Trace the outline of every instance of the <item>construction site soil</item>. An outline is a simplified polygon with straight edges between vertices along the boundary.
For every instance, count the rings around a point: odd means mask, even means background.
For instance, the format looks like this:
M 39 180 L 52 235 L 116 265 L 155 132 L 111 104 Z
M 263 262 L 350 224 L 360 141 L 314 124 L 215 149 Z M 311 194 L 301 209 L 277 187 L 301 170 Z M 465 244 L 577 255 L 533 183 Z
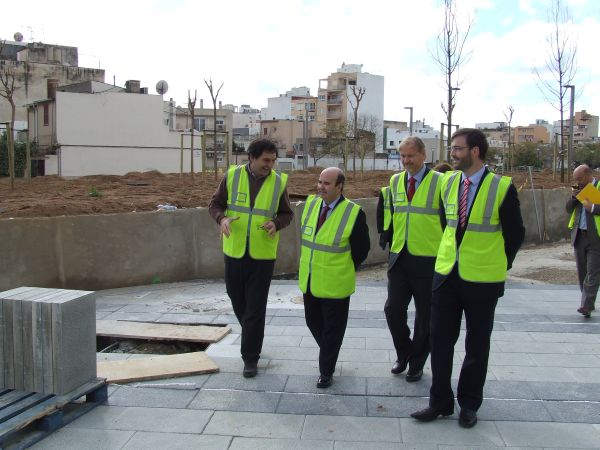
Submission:
M 222 175 L 220 173 L 215 181 L 214 173 L 183 174 L 168 174 L 153 171 L 144 173 L 132 172 L 122 176 L 110 175 L 87 176 L 70 179 L 53 176 L 34 177 L 31 181 L 16 178 L 13 189 L 8 178 L 0 178 L 0 219 L 24 217 L 50 217 L 68 215 L 87 215 L 150 211 L 157 211 L 160 205 L 168 204 L 179 208 L 189 208 L 204 207 L 208 205 Z M 354 175 L 351 171 L 347 176 L 344 192 L 347 197 L 352 199 L 376 197 L 381 186 L 388 184 L 393 171 L 366 171 L 362 174 L 358 172 Z M 292 201 L 297 201 L 316 191 L 316 184 L 321 167 L 289 173 L 288 192 Z M 551 189 L 570 185 L 553 179 L 552 171 L 533 172 L 533 184 L 535 188 Z M 531 183 L 527 172 L 517 172 L 512 174 L 515 186 L 519 189 L 531 189 Z

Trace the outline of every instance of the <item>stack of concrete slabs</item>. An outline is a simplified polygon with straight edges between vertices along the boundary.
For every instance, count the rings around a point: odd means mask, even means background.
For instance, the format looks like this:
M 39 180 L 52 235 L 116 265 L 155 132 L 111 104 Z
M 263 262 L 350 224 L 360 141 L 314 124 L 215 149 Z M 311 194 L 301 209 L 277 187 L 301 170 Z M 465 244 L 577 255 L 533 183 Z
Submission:
M 96 329 L 94 292 L 86 291 L 27 287 L 22 287 L 0 293 L 0 386 L 9 389 L 63 395 L 96 378 Z

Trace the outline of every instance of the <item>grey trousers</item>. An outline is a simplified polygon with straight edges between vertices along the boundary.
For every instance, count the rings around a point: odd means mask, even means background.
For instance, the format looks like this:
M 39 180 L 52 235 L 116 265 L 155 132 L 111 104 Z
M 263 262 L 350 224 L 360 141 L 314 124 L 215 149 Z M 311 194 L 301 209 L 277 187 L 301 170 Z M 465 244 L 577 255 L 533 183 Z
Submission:
M 591 241 L 586 231 L 579 230 L 576 237 L 574 247 L 578 275 L 580 287 L 582 293 L 580 306 L 590 311 L 595 309 L 596 296 L 600 282 L 600 244 Z

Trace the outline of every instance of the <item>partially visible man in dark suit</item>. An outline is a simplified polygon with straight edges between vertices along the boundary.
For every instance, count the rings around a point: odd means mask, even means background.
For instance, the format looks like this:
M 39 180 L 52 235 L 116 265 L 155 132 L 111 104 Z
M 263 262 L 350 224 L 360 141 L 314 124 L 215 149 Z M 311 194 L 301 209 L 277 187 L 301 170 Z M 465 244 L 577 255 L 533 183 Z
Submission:
M 365 214 L 359 205 L 345 198 L 342 194 L 345 178 L 344 174 L 339 168 L 331 167 L 321 171 L 318 182 L 318 196 L 312 195 L 308 197 L 303 212 L 301 222 L 301 253 L 299 269 L 299 286 L 303 294 L 306 323 L 319 347 L 319 362 L 320 376 L 317 382 L 317 388 L 327 388 L 332 384 L 335 367 L 345 332 L 348 319 L 350 296 L 355 290 L 355 270 L 366 258 L 370 249 L 370 237 Z
M 410 415 L 421 421 L 432 421 L 438 417 L 454 414 L 454 397 L 451 381 L 454 347 L 459 337 L 463 311 L 466 319 L 465 355 L 458 382 L 457 399 L 460 406 L 459 425 L 469 429 L 477 423 L 477 412 L 483 400 L 483 390 L 487 372 L 490 343 L 496 305 L 499 297 L 503 296 L 506 275 L 524 239 L 524 229 L 517 192 L 509 177 L 502 177 L 490 172 L 484 164 L 488 146 L 485 135 L 477 129 L 459 129 L 452 136 L 451 154 L 454 168 L 460 171 L 446 176 L 442 188 L 442 195 L 447 223 L 437 256 L 434 275 L 431 320 L 431 350 L 432 382 L 428 407 Z
M 575 256 L 580 288 L 582 293 L 580 307 L 576 310 L 586 318 L 591 317 L 591 313 L 595 308 L 595 303 L 600 281 L 600 204 L 595 204 L 586 199 L 581 203 L 576 197 L 586 185 L 592 183 L 597 189 L 599 184 L 593 176 L 590 167 L 584 164 L 577 167 L 573 173 L 573 178 L 578 187 L 573 187 L 572 198 L 567 202 L 566 209 L 570 216 L 569 227 L 571 231 L 571 241 L 574 247 Z
M 431 289 L 436 256 L 443 232 L 441 201 L 440 193 L 443 175 L 426 167 L 425 162 L 427 156 L 424 142 L 419 137 L 407 137 L 398 147 L 404 170 L 391 177 L 389 186 L 392 208 L 390 249 L 388 267 L 388 297 L 384 307 L 385 316 L 393 341 L 396 352 L 396 360 L 391 369 L 392 374 L 400 374 L 408 367 L 406 381 L 415 382 L 421 379 L 425 363 L 429 355 Z M 407 313 L 410 300 L 414 298 L 415 316 L 412 339 L 407 319 Z

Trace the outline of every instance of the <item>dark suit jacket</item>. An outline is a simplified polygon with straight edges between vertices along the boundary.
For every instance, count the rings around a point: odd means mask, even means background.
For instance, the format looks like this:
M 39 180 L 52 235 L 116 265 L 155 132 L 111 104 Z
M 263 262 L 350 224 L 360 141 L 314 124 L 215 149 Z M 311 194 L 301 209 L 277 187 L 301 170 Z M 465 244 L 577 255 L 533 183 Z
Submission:
M 507 259 L 507 269 L 510 269 L 518 251 L 524 240 L 525 230 L 523 223 L 518 195 L 515 186 L 511 184 L 503 201 L 499 209 L 499 216 L 503 234 L 505 251 Z M 467 284 L 478 285 L 490 295 L 499 297 L 503 295 L 504 289 L 504 282 L 498 283 L 469 283 Z M 457 270 L 456 264 L 452 272 L 446 276 L 436 272 L 433 281 L 433 290 L 439 288 L 450 275 Z M 456 234 L 457 240 L 457 246 L 460 245 L 464 231 L 459 229 Z M 480 182 L 478 185 L 473 202 L 469 211 L 469 217 L 473 205 L 477 196 L 482 183 Z M 482 181 L 489 172 L 486 167 L 481 179 Z
M 579 223 L 581 212 L 585 211 L 587 224 L 587 229 L 589 230 L 588 237 L 589 241 L 593 244 L 600 245 L 600 237 L 597 231 L 593 215 L 600 215 L 600 205 L 595 205 L 593 213 L 584 210 L 583 206 L 577 198 L 573 196 L 567 202 L 566 209 L 569 215 L 575 210 L 575 220 L 573 228 L 571 230 L 571 242 L 574 246 L 577 236 Z

